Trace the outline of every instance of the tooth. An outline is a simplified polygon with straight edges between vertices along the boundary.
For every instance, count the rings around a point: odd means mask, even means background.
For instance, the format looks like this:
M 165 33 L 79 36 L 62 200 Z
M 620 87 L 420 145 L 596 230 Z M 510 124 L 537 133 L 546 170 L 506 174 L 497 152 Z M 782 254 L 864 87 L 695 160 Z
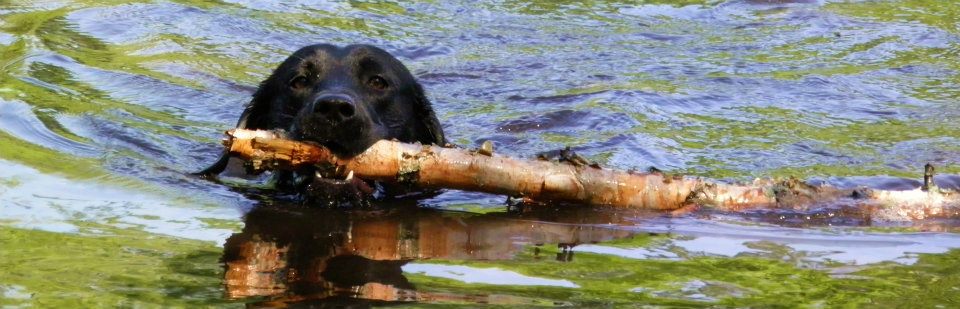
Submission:
M 354 172 L 351 170 L 346 177 L 345 180 L 352 180 L 354 176 Z

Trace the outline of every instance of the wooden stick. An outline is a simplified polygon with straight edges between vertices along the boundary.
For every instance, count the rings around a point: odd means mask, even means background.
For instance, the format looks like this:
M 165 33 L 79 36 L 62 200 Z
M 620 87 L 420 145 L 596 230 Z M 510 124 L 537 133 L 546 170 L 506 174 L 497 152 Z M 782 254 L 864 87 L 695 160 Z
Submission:
M 364 179 L 411 184 L 426 188 L 446 188 L 525 197 L 540 201 L 561 201 L 592 205 L 663 210 L 675 210 L 690 205 L 704 205 L 730 210 L 760 207 L 798 207 L 852 197 L 882 201 L 896 200 L 899 204 L 905 201 L 890 198 L 892 192 L 911 192 L 904 191 L 843 190 L 827 186 L 811 186 L 795 179 L 780 181 L 759 181 L 749 185 L 734 185 L 708 182 L 700 178 L 670 176 L 659 173 L 634 173 L 539 160 L 519 160 L 482 151 L 476 152 L 463 149 L 404 143 L 382 140 L 369 147 L 366 151 L 352 158 L 340 158 L 326 148 L 312 143 L 287 140 L 278 132 L 235 129 L 227 132 L 228 138 L 224 142 L 231 152 L 251 162 L 255 168 L 289 169 L 304 165 L 330 166 Z M 957 204 L 956 196 L 938 191 L 928 193 L 945 196 L 936 200 L 940 207 Z M 929 206 L 931 199 L 925 197 L 923 204 Z

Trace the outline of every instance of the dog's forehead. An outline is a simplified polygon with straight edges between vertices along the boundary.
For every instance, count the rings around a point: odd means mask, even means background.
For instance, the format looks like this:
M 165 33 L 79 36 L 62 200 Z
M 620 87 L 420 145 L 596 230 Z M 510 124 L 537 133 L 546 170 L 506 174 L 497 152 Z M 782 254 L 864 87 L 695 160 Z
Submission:
M 311 72 L 325 71 L 335 66 L 339 65 L 339 57 L 329 49 L 323 48 L 312 48 L 308 49 L 303 49 L 295 53 L 290 58 L 295 61 L 294 68 L 302 73 Z
M 302 48 L 290 56 L 282 66 L 285 70 L 285 78 L 293 78 L 297 76 L 308 76 L 323 79 L 330 77 L 341 79 L 347 76 L 369 74 L 377 74 L 399 85 L 406 85 L 411 83 L 414 79 L 402 62 L 394 57 L 388 52 L 379 48 L 368 45 L 350 45 L 342 47 L 328 44 L 319 44 Z
M 299 60 L 300 67 L 310 69 L 320 69 L 329 68 L 333 66 L 341 66 L 356 63 L 360 61 L 371 60 L 379 62 L 389 62 L 392 57 L 390 54 L 376 47 L 365 45 L 351 45 L 343 47 L 339 47 L 331 45 L 315 45 L 300 51 L 293 55 Z

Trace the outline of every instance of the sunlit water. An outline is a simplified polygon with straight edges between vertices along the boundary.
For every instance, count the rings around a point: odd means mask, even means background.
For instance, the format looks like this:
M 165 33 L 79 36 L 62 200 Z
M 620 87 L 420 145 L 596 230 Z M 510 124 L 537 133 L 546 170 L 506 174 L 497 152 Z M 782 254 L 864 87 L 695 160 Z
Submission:
M 314 42 L 380 45 L 401 59 L 424 85 L 452 142 L 473 147 L 491 139 L 499 153 L 521 157 L 568 146 L 610 168 L 643 170 L 652 166 L 666 171 L 734 181 L 766 176 L 795 176 L 845 187 L 863 185 L 889 189 L 915 189 L 924 163 L 933 163 L 942 174 L 957 174 L 960 155 L 957 100 L 960 96 L 960 7 L 953 2 L 772 0 L 593 2 L 542 1 L 383 3 L 308 1 L 24 1 L 0 2 L 0 251 L 0 305 L 107 306 L 286 305 L 290 304 L 383 305 L 395 302 L 556 306 L 650 304 L 687 306 L 856 305 L 956 306 L 960 299 L 960 243 L 954 218 L 907 221 L 872 218 L 869 213 L 834 206 L 805 212 L 772 210 L 738 214 L 706 210 L 676 218 L 645 212 L 565 209 L 505 214 L 504 197 L 452 191 L 433 198 L 386 206 L 395 210 L 352 212 L 301 209 L 273 201 L 268 191 L 239 193 L 227 186 L 188 176 L 216 159 L 221 131 L 232 126 L 256 85 L 291 51 Z M 939 177 L 940 185 L 956 187 L 957 177 Z

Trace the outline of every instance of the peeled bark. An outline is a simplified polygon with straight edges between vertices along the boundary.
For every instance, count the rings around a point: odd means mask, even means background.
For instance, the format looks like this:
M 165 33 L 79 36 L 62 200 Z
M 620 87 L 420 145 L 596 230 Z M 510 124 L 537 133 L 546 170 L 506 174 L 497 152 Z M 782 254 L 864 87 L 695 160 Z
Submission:
M 895 200 L 899 203 L 909 203 L 909 200 L 889 199 L 891 195 L 900 196 L 902 191 L 845 190 L 825 186 L 815 187 L 794 179 L 782 181 L 761 181 L 747 185 L 734 185 L 710 182 L 700 178 L 671 176 L 660 173 L 645 173 L 623 172 L 588 166 L 538 160 L 520 160 L 480 151 L 381 140 L 362 153 L 352 158 L 340 158 L 324 147 L 310 143 L 283 139 L 281 134 L 270 131 L 256 131 L 237 129 L 226 132 L 229 138 L 224 141 L 230 152 L 247 160 L 257 169 L 288 169 L 303 165 L 314 165 L 334 169 L 343 175 L 350 173 L 363 179 L 410 184 L 425 188 L 447 188 L 524 197 L 539 201 L 559 201 L 590 205 L 663 210 L 675 210 L 690 205 L 703 205 L 732 210 L 757 207 L 785 206 L 794 207 L 834 201 L 852 197 L 878 202 Z M 921 203 L 925 210 L 918 213 L 943 213 L 944 207 L 957 205 L 956 195 L 930 190 L 924 191 Z

